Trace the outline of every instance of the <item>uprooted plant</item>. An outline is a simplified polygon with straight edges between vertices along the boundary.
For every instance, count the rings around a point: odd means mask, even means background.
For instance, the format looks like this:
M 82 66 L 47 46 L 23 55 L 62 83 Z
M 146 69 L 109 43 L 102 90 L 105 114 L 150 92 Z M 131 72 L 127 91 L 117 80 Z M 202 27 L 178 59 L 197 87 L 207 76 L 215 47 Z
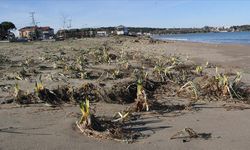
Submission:
M 241 73 L 237 72 L 237 74 L 232 81 L 231 79 L 230 81 L 229 77 L 223 74 L 217 74 L 215 77 L 216 82 L 217 80 L 217 85 L 219 89 L 222 93 L 222 95 L 226 97 L 226 96 L 230 96 L 231 100 L 232 99 L 234 98 L 241 99 L 242 101 L 243 97 L 240 92 L 241 88 L 241 80 L 242 76 Z
M 49 104 L 56 105 L 60 105 L 61 103 L 60 99 L 58 97 L 53 91 L 48 89 L 43 86 L 42 82 L 36 82 L 35 87 L 35 95 L 36 93 L 40 100 L 41 100 Z
M 196 68 L 196 72 L 198 75 L 202 75 L 203 71 L 203 67 L 201 66 L 197 66 Z
M 81 102 L 82 99 L 86 99 L 86 98 L 92 102 L 97 102 L 103 99 L 100 88 L 95 85 L 91 83 L 83 83 L 81 86 L 74 90 L 73 96 L 75 101 L 77 102 Z
M 210 77 L 209 76 L 205 76 L 200 79 L 196 81 L 190 81 L 185 84 L 180 88 L 179 93 L 180 94 L 186 96 L 191 94 L 191 98 L 198 99 L 218 100 L 221 99 L 221 100 L 234 99 L 242 100 L 246 99 L 246 93 L 244 93 L 244 88 L 242 83 L 241 82 L 241 73 L 237 73 L 237 74 L 233 79 L 228 77 L 224 74 L 218 74 L 214 76 Z
M 179 93 L 183 91 L 188 92 L 185 94 L 191 94 L 191 98 L 195 99 L 196 101 L 198 98 L 198 91 L 196 86 L 192 81 L 188 81 L 187 83 L 182 86 L 178 92 Z
M 139 135 L 138 133 L 131 130 L 130 130 L 128 126 L 127 128 L 124 122 L 113 121 L 111 118 L 97 117 L 93 114 L 91 113 L 89 100 L 86 98 L 85 102 L 81 102 L 80 105 L 80 109 L 82 114 L 80 120 L 76 121 L 76 125 L 82 133 L 88 136 L 96 138 L 104 139 L 108 139 L 125 142 L 132 142 L 137 139 Z
M 149 106 L 146 93 L 144 89 L 142 84 L 142 80 L 140 78 L 137 82 L 137 97 L 135 101 L 136 102 L 136 106 L 135 111 L 139 112 L 142 111 L 149 111 Z
M 30 104 L 35 103 L 39 100 L 38 99 L 34 94 L 28 92 L 28 91 L 26 92 L 20 89 L 19 84 L 16 83 L 14 89 L 14 101 L 19 104 Z
M 90 114 L 89 101 L 87 97 L 85 101 L 86 102 L 81 102 L 80 104 L 80 108 L 82 115 L 80 121 L 76 122 L 77 125 L 80 130 L 83 131 L 83 129 L 87 129 L 85 128 L 92 129 L 94 126 L 94 124 L 92 124 L 92 120 L 91 119 L 92 115 Z

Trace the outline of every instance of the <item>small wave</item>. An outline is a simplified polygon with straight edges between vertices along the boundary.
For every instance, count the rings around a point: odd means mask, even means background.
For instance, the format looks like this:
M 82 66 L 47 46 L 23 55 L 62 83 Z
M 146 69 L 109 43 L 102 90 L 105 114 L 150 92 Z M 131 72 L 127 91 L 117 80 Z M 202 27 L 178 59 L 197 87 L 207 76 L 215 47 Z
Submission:
M 182 41 L 198 42 L 205 43 L 220 43 L 245 44 L 249 44 L 250 42 L 250 32 L 230 32 L 226 33 L 206 33 L 188 34 L 184 34 L 166 35 L 161 35 L 153 37 L 153 38 L 161 40 L 165 40 Z
M 188 39 L 182 38 L 158 38 L 164 40 L 169 40 L 182 41 L 188 41 Z

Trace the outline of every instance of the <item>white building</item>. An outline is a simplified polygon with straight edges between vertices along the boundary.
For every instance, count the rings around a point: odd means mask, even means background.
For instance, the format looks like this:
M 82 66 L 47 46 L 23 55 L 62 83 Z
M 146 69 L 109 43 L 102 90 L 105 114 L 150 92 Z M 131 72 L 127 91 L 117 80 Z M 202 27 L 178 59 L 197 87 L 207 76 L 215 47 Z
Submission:
M 128 35 L 128 28 L 122 25 L 121 25 L 117 27 L 116 28 L 116 34 L 119 35 Z
M 97 36 L 102 37 L 108 36 L 107 31 L 97 31 L 96 35 L 97 33 Z

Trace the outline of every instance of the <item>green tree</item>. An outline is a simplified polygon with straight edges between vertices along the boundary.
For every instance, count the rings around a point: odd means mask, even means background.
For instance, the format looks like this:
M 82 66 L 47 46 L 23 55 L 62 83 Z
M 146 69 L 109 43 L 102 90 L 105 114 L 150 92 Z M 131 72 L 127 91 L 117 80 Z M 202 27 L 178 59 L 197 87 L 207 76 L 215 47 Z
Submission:
M 8 31 L 11 30 L 16 29 L 16 26 L 11 22 L 4 21 L 6 22 L 2 22 L 1 25 L 1 26 L 4 31 Z
M 16 26 L 11 22 L 4 21 L 6 22 L 2 22 L 0 25 L 0 40 L 7 39 L 8 39 L 8 36 L 11 35 L 12 35 L 10 31 L 11 30 L 16 29 Z

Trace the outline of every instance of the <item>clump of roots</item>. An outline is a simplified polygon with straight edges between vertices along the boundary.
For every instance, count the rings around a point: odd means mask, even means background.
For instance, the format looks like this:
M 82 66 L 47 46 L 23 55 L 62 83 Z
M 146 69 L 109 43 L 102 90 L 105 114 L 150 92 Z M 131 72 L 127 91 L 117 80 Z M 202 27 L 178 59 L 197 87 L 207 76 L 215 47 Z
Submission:
M 111 119 L 105 118 L 99 118 L 90 112 L 90 106 L 88 98 L 87 100 L 86 98 L 85 102 L 81 102 L 80 105 L 80 109 L 82 113 L 81 119 L 78 121 L 76 121 L 76 125 L 82 133 L 88 136 L 96 138 L 105 139 L 109 139 L 118 141 L 129 142 L 133 142 L 138 136 L 138 134 L 127 128 L 125 128 L 125 124 L 117 121 L 112 121 Z
M 111 100 L 109 101 L 106 100 L 106 101 L 112 103 L 133 103 L 136 97 L 136 85 L 133 85 L 133 82 L 129 81 L 127 82 L 119 83 L 114 85 L 111 89 L 107 91 L 107 94 L 109 98 L 108 100 Z
M 34 94 L 26 92 L 20 89 L 20 88 L 18 84 L 15 84 L 14 91 L 15 89 L 14 94 L 14 101 L 19 104 L 32 104 L 37 103 L 38 99 Z
M 81 87 L 77 88 L 73 88 L 72 86 L 68 85 L 57 86 L 59 87 L 51 90 L 45 87 L 44 86 L 42 82 L 40 81 L 41 82 L 36 82 L 34 92 L 29 93 L 22 90 L 20 90 L 19 85 L 16 84 L 15 89 L 14 98 L 15 102 L 19 103 L 20 104 L 33 104 L 39 102 L 44 102 L 55 106 L 60 105 L 66 103 L 77 103 L 81 102 L 81 99 L 85 99 L 87 98 L 92 102 L 96 102 L 102 99 L 101 93 L 99 89 L 93 84 L 89 83 L 84 83 Z
M 137 97 L 135 101 L 136 104 L 135 109 L 136 112 L 145 111 L 149 111 L 149 104 L 148 102 L 146 93 L 144 89 L 143 90 L 142 80 L 139 79 L 137 82 Z
M 137 83 L 134 81 L 123 81 L 125 82 L 120 82 L 112 86 L 112 88 L 108 90 L 106 90 L 106 93 L 109 99 L 108 99 L 109 101 L 106 100 L 106 102 L 114 103 L 118 103 L 125 104 L 134 103 L 137 98 L 138 92 L 137 87 Z M 154 92 L 158 87 L 159 85 L 155 82 L 148 80 L 143 80 L 141 84 L 142 84 L 144 92 L 147 92 L 147 97 L 152 97 Z
M 74 92 L 72 87 L 68 85 L 61 85 L 63 86 L 58 86 L 58 88 L 53 90 L 52 91 L 57 95 L 58 99 L 60 99 L 62 101 L 67 103 L 72 102 L 74 101 L 74 97 L 73 96 Z
M 97 102 L 101 100 L 102 100 L 102 95 L 101 97 L 100 89 L 98 87 L 91 83 L 84 83 L 82 86 L 74 90 L 73 96 L 76 102 L 80 102 L 82 99 L 86 99 L 87 98 L 92 102 Z
M 220 100 L 226 100 L 230 99 L 245 100 L 247 99 L 247 93 L 245 93 L 244 87 L 241 81 L 241 75 L 242 74 L 238 73 L 235 77 L 231 79 L 227 76 L 223 74 L 218 74 L 215 76 L 210 77 L 206 76 L 203 77 L 193 81 L 190 81 L 183 85 L 178 92 L 179 92 L 180 95 L 188 97 L 191 96 L 191 98 L 196 99 Z
M 54 105 L 60 105 L 62 101 L 59 98 L 53 91 L 48 89 L 43 86 L 42 82 L 36 82 L 35 88 L 35 92 L 39 98 L 41 100 L 47 103 Z
M 203 78 L 203 82 L 200 82 L 199 85 L 200 90 L 203 96 L 212 96 L 216 98 L 217 99 L 225 99 L 223 100 L 229 99 L 233 99 L 244 100 L 247 98 L 245 92 L 244 94 L 244 89 L 243 85 L 241 81 L 241 75 L 240 73 L 236 73 L 238 74 L 232 79 L 231 79 L 227 76 L 223 74 L 219 74 L 215 76 L 208 78 L 210 77 Z

